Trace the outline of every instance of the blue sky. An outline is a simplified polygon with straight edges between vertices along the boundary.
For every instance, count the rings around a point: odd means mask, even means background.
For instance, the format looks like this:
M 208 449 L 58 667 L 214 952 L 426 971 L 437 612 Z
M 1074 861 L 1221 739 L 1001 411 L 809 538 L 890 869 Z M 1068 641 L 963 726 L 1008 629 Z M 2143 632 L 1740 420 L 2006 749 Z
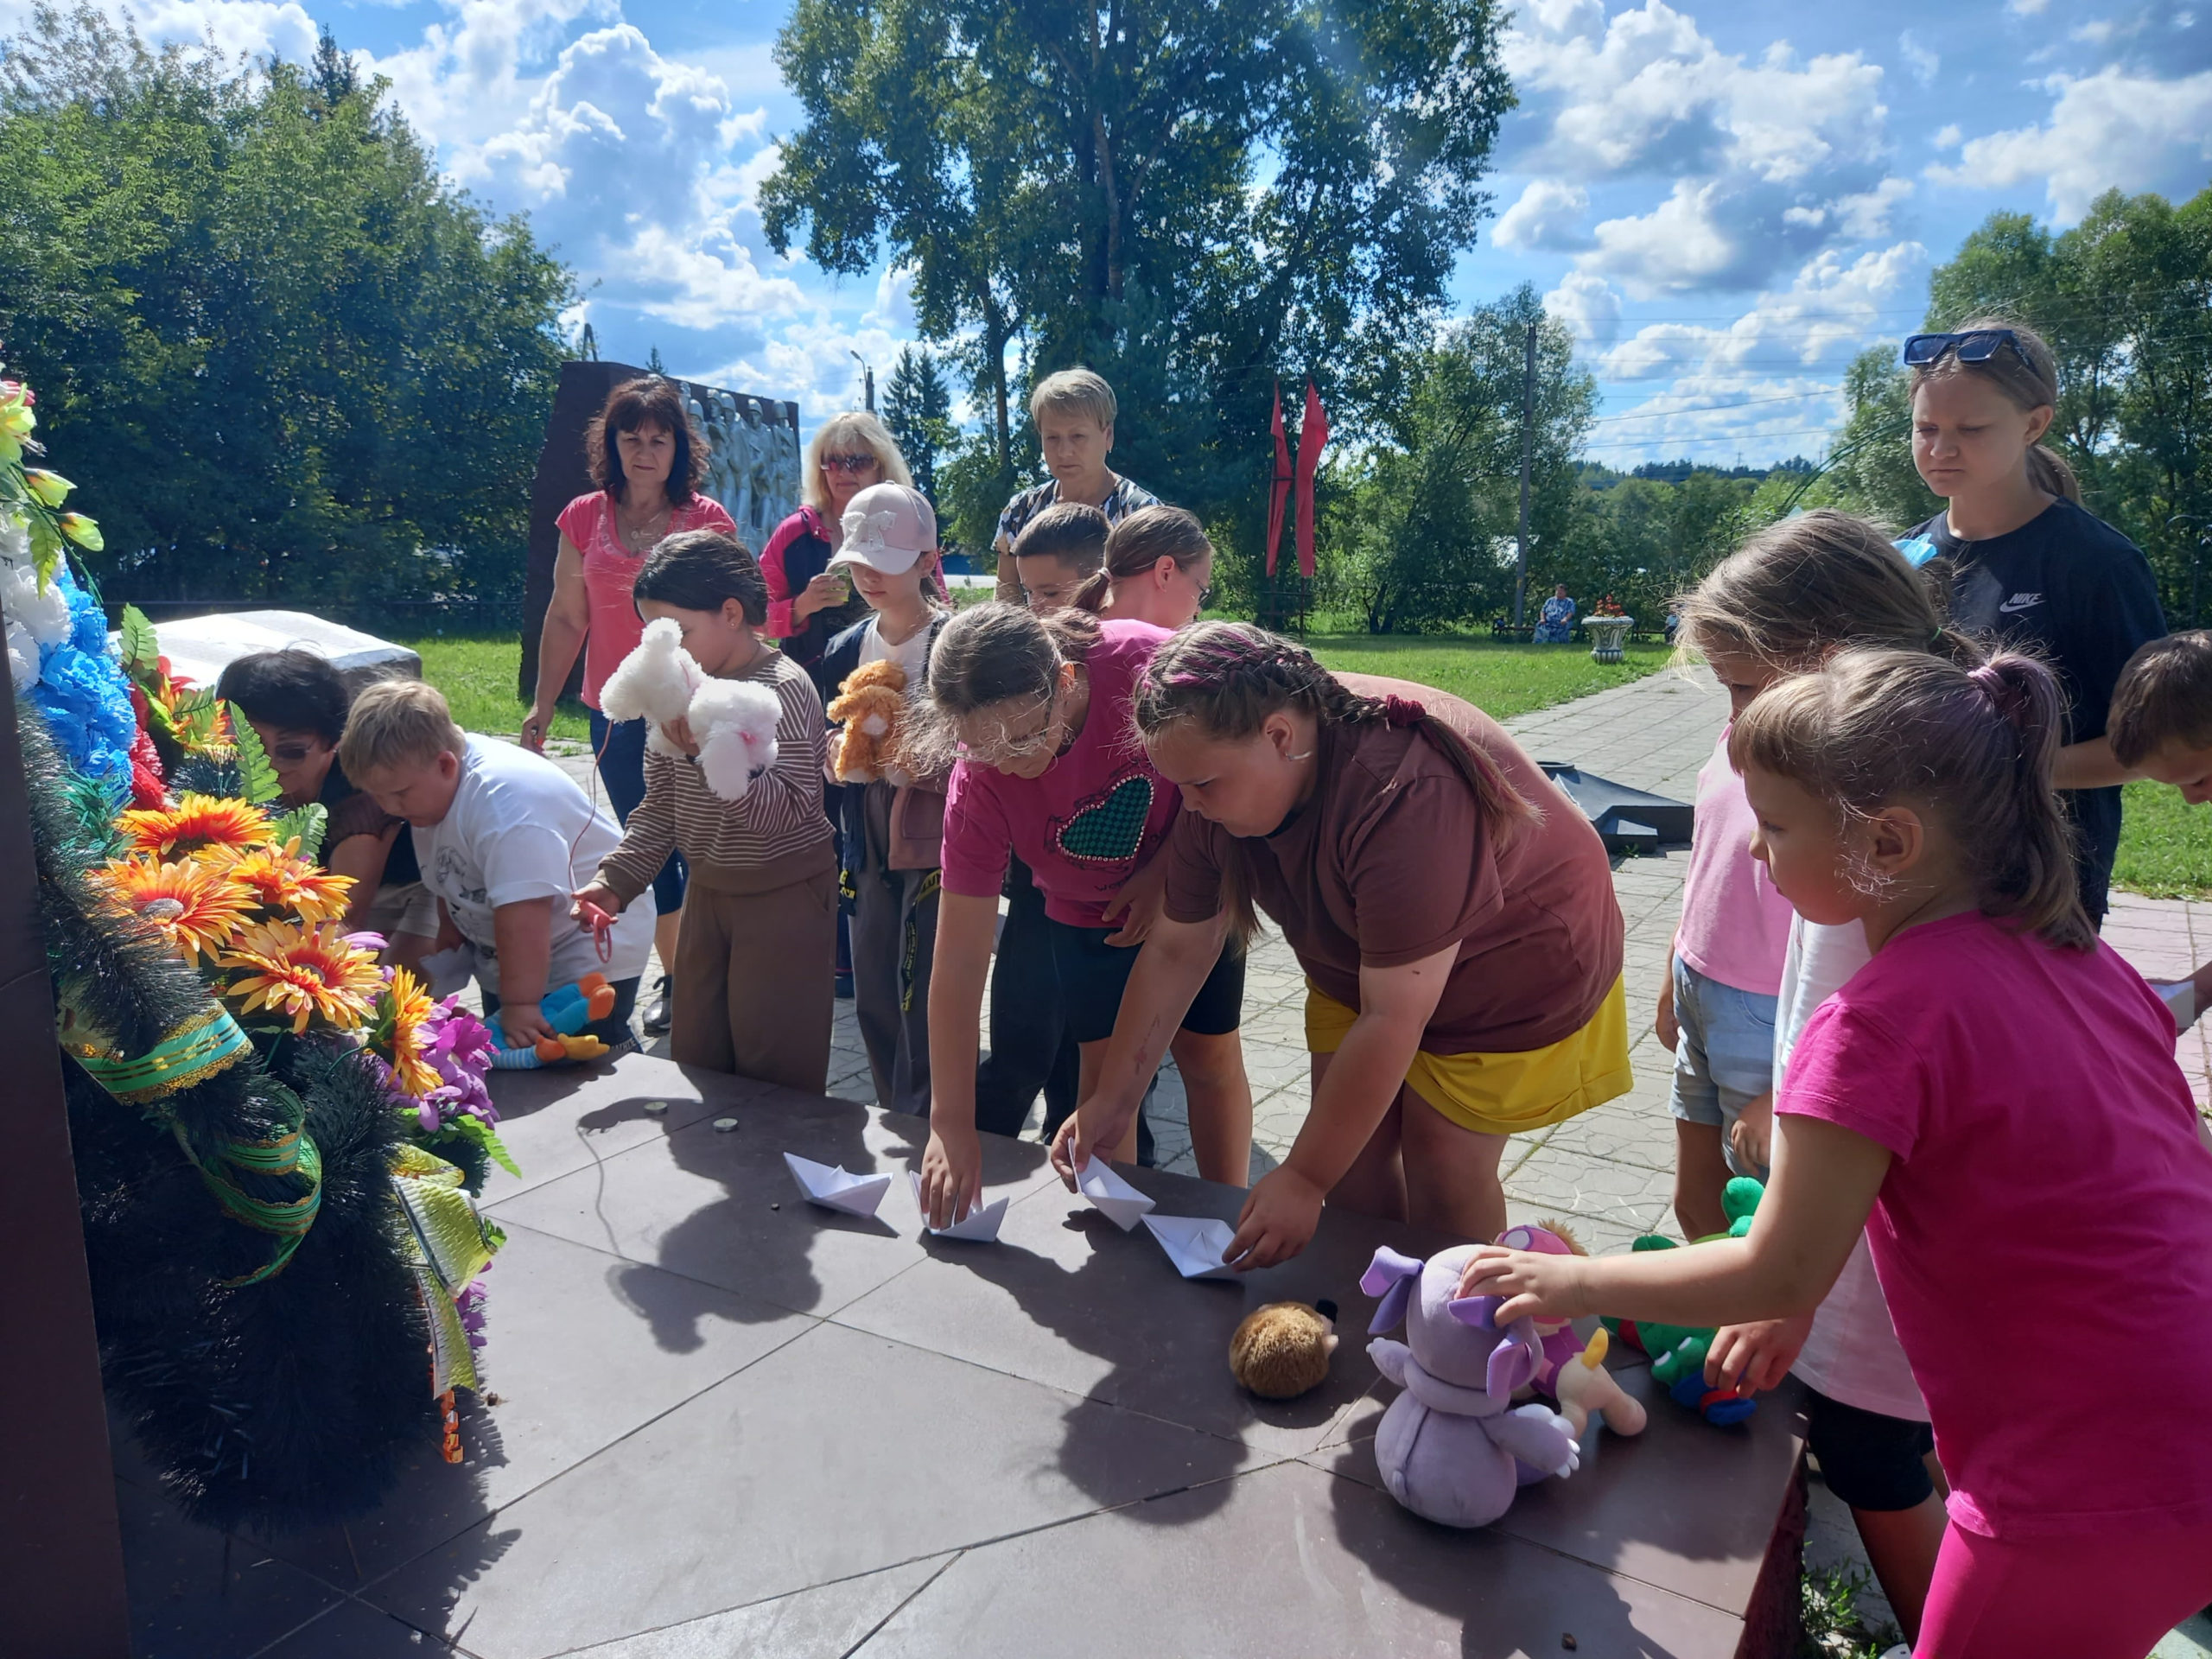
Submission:
M 1530 280 L 1576 330 L 1604 397 L 1589 453 L 1617 467 L 1687 454 L 1724 465 L 1817 453 L 1840 410 L 1834 387 L 1855 350 L 1918 326 L 1930 270 L 1993 209 L 2025 210 L 2063 228 L 2107 187 L 2187 196 L 2212 181 L 2212 0 L 1996 0 L 1967 5 L 1876 1 L 1784 9 L 1732 0 L 1527 0 L 1515 10 L 1504 52 L 1522 104 L 1504 125 L 1492 181 L 1497 210 L 1456 273 L 1454 300 L 1474 304 Z M 453 178 L 499 212 L 522 211 L 579 271 L 602 354 L 641 362 L 656 344 L 672 371 L 732 387 L 799 399 L 808 421 L 857 401 L 856 349 L 883 372 L 912 330 L 903 283 L 890 270 L 842 281 L 767 250 L 753 200 L 798 110 L 781 88 L 770 49 L 789 0 L 105 0 L 155 41 L 212 35 L 229 49 L 303 59 L 323 23 L 391 92 Z M 0 24 L 21 21 L 29 0 L 0 0 Z

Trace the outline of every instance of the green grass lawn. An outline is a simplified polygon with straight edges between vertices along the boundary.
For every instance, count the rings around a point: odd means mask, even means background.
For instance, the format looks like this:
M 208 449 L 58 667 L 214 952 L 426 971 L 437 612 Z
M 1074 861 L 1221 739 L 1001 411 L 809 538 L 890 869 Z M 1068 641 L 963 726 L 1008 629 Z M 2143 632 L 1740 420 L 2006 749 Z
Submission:
M 2153 897 L 2212 897 L 2212 807 L 2189 807 L 2174 788 L 2153 783 L 2139 782 L 2126 785 L 2123 827 L 2114 871 L 2115 885 Z
M 456 720 L 465 730 L 512 735 L 518 730 L 527 704 L 516 695 L 522 647 L 513 633 L 473 635 L 448 633 L 395 639 L 422 658 L 424 679 L 444 693 Z M 588 712 L 581 702 L 564 702 L 556 715 L 552 735 L 588 741 Z
M 1500 721 L 1645 677 L 1666 665 L 1672 649 L 1660 645 L 1630 645 L 1620 665 L 1602 665 L 1592 660 L 1587 645 L 1539 645 L 1465 638 L 1313 634 L 1304 643 L 1332 670 L 1400 678 L 1437 688 L 1468 701 Z

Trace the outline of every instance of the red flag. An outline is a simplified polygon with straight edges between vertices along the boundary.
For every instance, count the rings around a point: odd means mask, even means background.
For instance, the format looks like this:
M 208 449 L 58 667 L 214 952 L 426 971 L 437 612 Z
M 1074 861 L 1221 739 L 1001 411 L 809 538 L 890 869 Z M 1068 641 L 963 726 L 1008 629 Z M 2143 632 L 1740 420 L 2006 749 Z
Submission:
M 1289 448 L 1286 439 L 1279 379 L 1275 385 L 1272 425 L 1275 454 L 1266 542 L 1265 563 L 1267 574 L 1272 578 L 1275 571 L 1286 504 L 1292 483 L 1292 464 Z
M 1309 378 L 1306 387 L 1306 399 L 1298 448 L 1295 478 L 1296 497 L 1296 549 L 1301 575 L 1309 580 L 1314 576 L 1315 567 L 1313 533 L 1313 484 L 1319 455 L 1327 441 L 1329 429 L 1319 396 Z

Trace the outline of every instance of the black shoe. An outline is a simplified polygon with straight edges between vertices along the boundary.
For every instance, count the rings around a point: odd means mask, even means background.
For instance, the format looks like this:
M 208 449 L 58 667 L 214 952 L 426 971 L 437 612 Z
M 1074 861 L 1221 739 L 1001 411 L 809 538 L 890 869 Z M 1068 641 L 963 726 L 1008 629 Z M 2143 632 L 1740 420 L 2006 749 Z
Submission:
M 855 994 L 854 975 L 849 971 L 836 973 L 834 978 L 834 995 L 836 1000 L 846 1001 L 853 1000 Z
M 653 996 L 645 1013 L 642 1022 L 645 1032 L 649 1035 L 664 1035 L 670 1030 L 671 1020 L 671 995 L 669 978 L 664 974 L 658 980 Z

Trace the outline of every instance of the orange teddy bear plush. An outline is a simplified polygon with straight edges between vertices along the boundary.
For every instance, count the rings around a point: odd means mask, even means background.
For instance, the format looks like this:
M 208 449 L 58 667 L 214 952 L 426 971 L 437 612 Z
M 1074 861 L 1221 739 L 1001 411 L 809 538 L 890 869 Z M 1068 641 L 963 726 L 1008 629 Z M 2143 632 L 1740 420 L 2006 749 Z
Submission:
M 897 766 L 901 728 L 906 707 L 906 672 L 896 663 L 887 659 L 864 664 L 846 678 L 826 709 L 829 719 L 842 724 L 832 759 L 838 780 L 855 784 L 873 782 Z

